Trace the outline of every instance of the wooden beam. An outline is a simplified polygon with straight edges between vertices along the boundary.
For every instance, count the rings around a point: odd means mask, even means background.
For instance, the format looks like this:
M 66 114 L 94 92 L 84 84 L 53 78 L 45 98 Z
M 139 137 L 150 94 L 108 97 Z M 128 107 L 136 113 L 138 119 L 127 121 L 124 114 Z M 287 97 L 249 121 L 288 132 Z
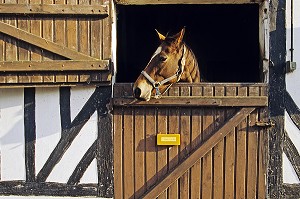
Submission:
M 62 60 L 53 60 L 51 61 L 20 61 L 4 62 L 0 62 L 0 71 L 3 72 L 8 72 L 33 71 L 83 71 L 104 70 L 108 70 L 109 68 L 109 61 L 107 60 L 91 61 L 84 61 Z
M 185 96 L 187 97 L 182 96 L 174 97 L 165 96 L 159 99 L 152 99 L 149 101 L 143 101 L 137 100 L 133 98 L 113 98 L 113 102 L 115 106 L 142 106 L 140 105 L 147 106 L 203 106 L 229 106 L 233 107 L 242 106 L 246 107 L 261 106 L 268 106 L 268 96 L 247 96 L 243 97 L 239 96 L 231 96 L 219 97 L 215 96 L 211 97 L 195 96 Z
M 284 137 L 283 150 L 291 164 L 298 178 L 298 181 L 300 178 L 300 155 L 297 149 L 292 141 L 289 136 L 287 132 L 285 130 L 284 135 Z
M 87 101 L 80 111 L 73 120 L 68 130 L 65 134 L 66 136 L 61 137 L 58 143 L 49 156 L 47 160 L 43 166 L 40 170 L 36 177 L 36 182 L 45 182 L 57 163 L 59 162 L 81 130 L 98 108 L 99 109 L 107 110 L 107 105 L 108 102 L 111 96 L 111 87 L 97 87 L 94 92 Z M 109 112 L 107 111 L 106 114 Z
M 55 43 L 49 40 L 42 38 L 39 36 L 35 35 L 11 25 L 4 23 L 5 22 L 0 22 L 0 32 L 8 35 L 31 44 L 49 51 L 67 58 L 77 60 L 97 60 L 97 59 L 87 55 L 81 53 L 70 49 L 66 47 Z
M 64 196 L 68 197 L 73 196 L 73 197 L 86 196 L 90 196 L 103 197 L 98 194 L 98 187 L 97 183 L 84 184 L 83 186 L 82 184 L 76 185 L 67 185 L 66 183 L 50 182 L 45 182 L 41 183 L 31 182 L 18 180 L 15 180 L 11 181 L 1 181 L 0 184 L 0 194 L 3 195 L 14 195 L 18 196 L 22 195 L 26 196 L 30 195 L 55 196 Z
M 165 190 L 175 181 L 179 178 L 201 158 L 209 151 L 219 142 L 243 120 L 252 112 L 256 109 L 254 108 L 242 108 L 219 129 L 205 142 L 203 144 L 184 160 L 172 171 L 166 176 L 162 178 L 162 180 L 155 184 L 142 198 L 147 199 L 152 199 L 157 197 Z
M 282 190 L 283 194 L 282 192 L 281 198 L 288 199 L 292 199 L 299 198 L 300 188 L 300 184 L 290 184 L 284 183 L 282 186 L 283 189 Z
M 296 103 L 295 102 L 292 97 L 287 90 L 285 90 L 285 94 L 284 99 L 285 109 L 293 122 L 300 131 L 300 110 Z
M 24 14 L 29 15 L 27 14 L 49 15 L 101 15 L 108 16 L 108 7 L 106 6 L 100 5 L 94 6 L 96 5 L 73 5 L 51 4 L 0 4 L 0 10 L 1 14 Z
M 141 5 L 160 4 L 241 4 L 260 3 L 264 1 L 265 0 L 116 0 L 114 1 L 118 4 L 125 5 Z

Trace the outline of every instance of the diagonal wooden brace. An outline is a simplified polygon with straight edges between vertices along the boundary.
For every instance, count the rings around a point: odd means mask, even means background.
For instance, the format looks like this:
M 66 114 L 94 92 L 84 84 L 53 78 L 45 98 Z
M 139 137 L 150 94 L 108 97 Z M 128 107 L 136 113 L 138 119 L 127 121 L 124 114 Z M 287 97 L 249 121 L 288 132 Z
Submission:
M 240 122 L 246 118 L 249 114 L 255 110 L 255 107 L 249 107 L 247 108 L 242 108 L 232 117 L 221 127 L 204 143 L 182 162 L 172 171 L 165 177 L 160 181 L 154 185 L 151 189 L 146 192 L 142 198 L 147 199 L 152 199 L 157 197 L 175 181 L 179 178 L 190 168 L 219 142 L 227 135 L 233 130 L 233 127 L 237 126 Z

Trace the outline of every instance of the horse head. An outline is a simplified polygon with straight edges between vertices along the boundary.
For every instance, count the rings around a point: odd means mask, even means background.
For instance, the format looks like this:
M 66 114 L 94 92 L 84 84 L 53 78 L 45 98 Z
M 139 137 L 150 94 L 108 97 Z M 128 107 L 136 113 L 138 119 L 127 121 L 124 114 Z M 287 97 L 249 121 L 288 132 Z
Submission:
M 133 88 L 133 93 L 135 98 L 142 100 L 149 101 L 153 95 L 156 98 L 160 97 L 161 95 L 169 89 L 171 85 L 179 81 L 192 82 L 200 82 L 200 74 L 197 61 L 193 53 L 189 47 L 183 42 L 183 38 L 185 31 L 185 27 L 179 32 L 172 36 L 165 36 L 156 30 L 161 43 L 152 56 L 150 60 L 145 68 L 141 73 L 135 82 Z

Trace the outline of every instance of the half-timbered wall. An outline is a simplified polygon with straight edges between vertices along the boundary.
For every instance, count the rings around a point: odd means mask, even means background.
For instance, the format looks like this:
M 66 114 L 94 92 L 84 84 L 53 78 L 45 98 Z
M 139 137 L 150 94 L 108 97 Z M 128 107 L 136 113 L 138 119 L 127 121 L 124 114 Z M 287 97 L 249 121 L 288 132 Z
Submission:
M 300 100 L 299 89 L 300 83 L 299 81 L 300 75 L 299 67 L 300 59 L 300 1 L 299 0 L 288 0 L 286 8 L 287 35 L 286 46 L 287 58 L 286 56 L 287 61 L 297 62 L 299 68 L 292 72 L 286 74 L 285 114 L 285 127 L 283 145 L 283 166 L 282 175 L 284 186 L 283 185 L 285 198 L 300 197 L 299 191 L 300 189 L 300 173 L 299 169 L 300 163 L 300 144 L 299 140 L 300 136 L 300 128 L 299 124 L 300 118 Z
M 0 195 L 42 196 L 103 197 L 113 197 L 112 134 L 112 118 L 109 105 L 111 94 L 111 82 L 113 74 L 112 61 L 112 24 L 111 9 L 112 1 L 106 0 L 52 1 L 2 0 L 0 4 Z
M 1 164 L 0 195 L 38 195 L 61 196 L 92 196 L 113 197 L 112 151 L 111 120 L 106 106 L 110 97 L 110 87 L 72 87 L 74 88 L 65 87 L 61 88 L 36 88 L 14 89 L 0 89 L 0 116 Z

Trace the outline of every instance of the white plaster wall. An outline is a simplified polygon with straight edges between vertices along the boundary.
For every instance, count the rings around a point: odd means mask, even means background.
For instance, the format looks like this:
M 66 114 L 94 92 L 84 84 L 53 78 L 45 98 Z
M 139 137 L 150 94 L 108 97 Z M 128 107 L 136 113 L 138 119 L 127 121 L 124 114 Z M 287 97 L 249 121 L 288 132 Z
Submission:
M 0 181 L 9 180 L 25 180 L 25 171 L 24 117 L 24 89 L 0 89 L 0 168 L 1 172 Z M 38 173 L 45 163 L 60 139 L 61 132 L 59 92 L 59 88 L 36 88 L 35 102 L 36 104 L 35 110 L 36 128 L 36 172 Z M 79 162 L 88 149 L 97 138 L 97 110 L 84 126 L 69 148 L 50 174 L 46 181 L 66 183 Z M 77 87 L 71 89 L 71 97 L 70 102 L 71 110 L 71 121 L 75 118 L 95 90 L 95 87 Z M 98 183 L 97 166 L 95 159 L 90 165 L 79 183 Z
M 55 167 L 47 179 L 48 182 L 57 182 L 66 183 L 79 162 L 85 153 L 97 138 L 97 113 L 95 112 L 90 119 L 84 126 L 62 158 L 59 162 Z M 70 102 L 71 112 L 71 122 L 73 120 L 93 93 L 95 89 L 94 87 L 89 88 L 87 87 L 75 87 L 71 89 L 71 98 Z M 80 182 L 83 183 L 97 183 L 97 168 L 96 161 L 93 161 L 85 173 Z M 53 142 L 57 144 L 58 140 L 54 135 L 53 140 L 48 139 L 48 142 Z M 60 121 L 59 123 L 55 123 L 60 126 Z M 48 129 L 50 127 L 44 126 Z
M 45 163 L 58 142 L 60 138 L 61 132 L 60 119 L 59 96 L 59 88 L 36 88 L 36 93 L 35 100 L 36 106 L 35 110 L 36 130 L 36 162 L 35 160 L 36 168 L 36 173 L 38 173 Z
M 294 56 L 294 60 L 297 64 L 297 68 L 294 72 L 286 74 L 286 84 L 287 90 L 290 94 L 294 100 L 296 104 L 300 107 L 300 0 L 294 0 Z M 285 128 L 289 135 L 299 152 L 300 152 L 300 132 L 295 126 L 289 117 L 287 113 L 285 115 Z M 285 155 L 283 158 L 283 181 L 286 183 L 300 183 L 299 179 L 295 178 L 295 173 L 288 160 Z M 287 4 L 286 15 L 287 21 L 286 25 L 287 29 L 287 42 L 286 40 L 287 48 L 287 61 L 291 61 L 291 50 L 290 52 L 291 44 L 291 1 L 287 0 Z
M 4 181 L 5 180 L 25 180 L 25 167 L 24 134 L 24 96 L 23 89 L 0 89 L 0 149 L 1 155 L 0 153 L 1 162 L 0 160 L 1 175 L 0 179 Z

